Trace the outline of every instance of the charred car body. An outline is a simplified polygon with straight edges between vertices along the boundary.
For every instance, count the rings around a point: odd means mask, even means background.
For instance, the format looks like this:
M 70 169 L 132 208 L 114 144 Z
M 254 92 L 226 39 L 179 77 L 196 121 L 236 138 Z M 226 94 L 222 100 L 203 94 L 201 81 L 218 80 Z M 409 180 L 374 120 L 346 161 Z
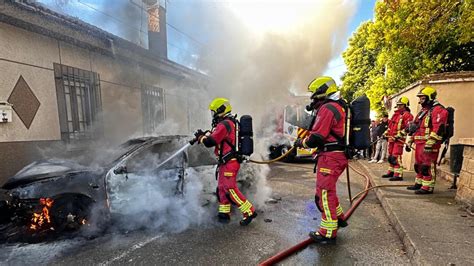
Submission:
M 111 152 L 107 152 L 103 155 L 102 162 L 85 166 L 74 161 L 66 160 L 51 160 L 35 162 L 27 166 L 6 181 L 3 187 L 4 199 L 0 201 L 0 239 L 7 240 L 16 240 L 20 235 L 40 238 L 45 235 L 67 231 L 73 231 L 86 225 L 90 225 L 91 220 L 106 221 L 113 217 L 115 210 L 114 193 L 120 191 L 122 182 L 116 182 L 140 177 L 140 175 L 159 175 L 165 179 L 162 183 L 169 187 L 169 194 L 183 194 L 185 170 L 188 165 L 188 153 L 182 153 L 159 169 L 155 167 L 185 142 L 185 136 L 160 136 L 134 139 L 130 140 Z M 126 186 L 134 185 L 129 182 Z M 170 174 L 163 175 L 164 171 Z

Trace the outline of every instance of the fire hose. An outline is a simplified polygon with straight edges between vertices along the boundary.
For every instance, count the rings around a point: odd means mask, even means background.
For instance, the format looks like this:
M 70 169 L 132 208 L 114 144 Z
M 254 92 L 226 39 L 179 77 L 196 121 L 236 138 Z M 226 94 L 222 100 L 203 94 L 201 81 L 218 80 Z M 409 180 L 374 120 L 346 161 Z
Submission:
M 295 148 L 293 145 L 287 152 L 276 158 L 271 160 L 263 161 L 259 161 L 251 159 L 249 161 L 253 163 L 260 164 L 268 164 L 276 162 L 281 160 L 290 154 Z
M 305 240 L 290 248 L 280 252 L 279 253 L 264 261 L 259 264 L 261 266 L 269 265 L 273 265 L 279 262 L 293 254 L 300 251 L 308 246 L 314 242 L 311 238 Z M 353 203 L 353 205 L 349 208 L 345 214 L 345 221 L 347 221 L 353 213 L 354 211 L 366 197 L 371 187 L 370 181 L 369 177 L 353 167 L 349 165 L 348 167 L 352 169 L 355 172 L 362 176 L 366 179 L 365 189 L 355 197 L 353 198 L 360 197 L 359 199 Z

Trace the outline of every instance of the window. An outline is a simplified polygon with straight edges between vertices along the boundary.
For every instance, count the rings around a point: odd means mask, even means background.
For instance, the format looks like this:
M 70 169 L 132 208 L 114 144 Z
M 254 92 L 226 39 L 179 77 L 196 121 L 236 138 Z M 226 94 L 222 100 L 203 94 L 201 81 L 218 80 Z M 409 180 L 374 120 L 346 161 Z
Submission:
M 143 118 L 144 134 L 150 134 L 155 132 L 159 125 L 161 123 L 165 120 L 164 99 L 164 92 L 162 88 L 158 88 L 149 86 L 142 86 L 142 104 Z
M 295 125 L 297 122 L 297 113 L 295 108 L 293 107 L 295 106 L 288 105 L 290 106 L 286 106 L 285 111 L 285 121 L 290 124 Z
M 99 75 L 93 72 L 59 64 L 54 64 L 54 68 L 58 105 L 61 135 L 62 140 L 69 141 L 73 140 L 88 139 L 94 138 L 98 132 L 97 130 L 92 130 L 92 123 L 97 120 L 101 107 L 101 101 Z

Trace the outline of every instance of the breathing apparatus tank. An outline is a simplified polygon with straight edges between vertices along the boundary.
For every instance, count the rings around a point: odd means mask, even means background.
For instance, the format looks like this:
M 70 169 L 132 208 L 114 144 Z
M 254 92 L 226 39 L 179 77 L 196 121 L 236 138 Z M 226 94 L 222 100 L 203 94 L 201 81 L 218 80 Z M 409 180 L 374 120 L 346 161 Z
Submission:
M 238 150 L 239 154 L 247 156 L 249 156 L 253 153 L 254 149 L 253 138 L 253 134 L 252 117 L 249 115 L 243 115 L 240 119 L 239 125 L 239 129 L 237 132 L 237 138 L 239 142 L 238 145 Z
M 350 132 L 349 137 L 349 147 L 356 149 L 365 149 L 369 148 L 370 144 L 370 101 L 365 94 L 351 102 L 350 107 L 350 119 L 348 120 L 350 124 L 349 127 Z

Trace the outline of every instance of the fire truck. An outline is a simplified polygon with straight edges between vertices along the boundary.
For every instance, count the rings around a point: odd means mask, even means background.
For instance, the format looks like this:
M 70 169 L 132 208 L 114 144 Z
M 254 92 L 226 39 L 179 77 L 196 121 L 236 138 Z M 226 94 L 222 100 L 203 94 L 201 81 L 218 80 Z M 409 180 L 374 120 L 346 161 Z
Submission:
M 305 110 L 305 104 L 299 103 L 285 105 L 283 109 L 276 113 L 277 116 L 276 121 L 276 131 L 269 147 L 269 157 L 272 159 L 276 158 L 288 152 L 297 138 L 299 128 L 304 127 L 311 115 L 311 113 Z M 310 158 L 315 151 L 315 149 L 307 149 L 299 148 L 294 150 L 291 154 L 286 157 L 285 161 L 293 161 L 298 158 Z M 306 101 L 307 97 L 304 98 Z

